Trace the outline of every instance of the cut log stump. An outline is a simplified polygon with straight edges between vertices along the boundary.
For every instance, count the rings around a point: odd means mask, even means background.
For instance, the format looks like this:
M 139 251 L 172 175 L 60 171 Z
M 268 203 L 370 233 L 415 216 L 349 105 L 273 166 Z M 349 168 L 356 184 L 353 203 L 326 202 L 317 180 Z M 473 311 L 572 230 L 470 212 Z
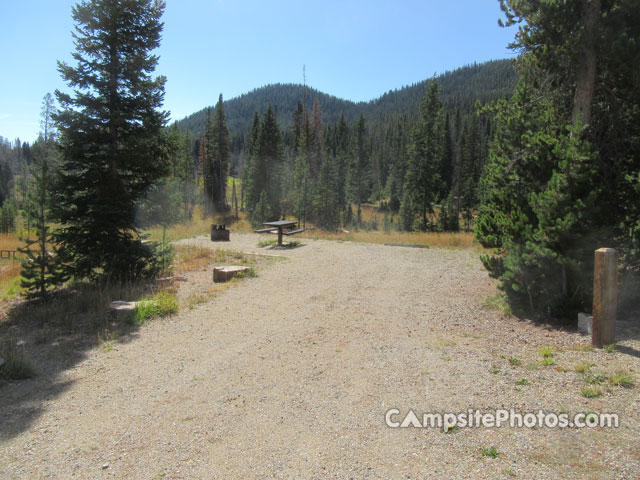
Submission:
M 138 304 L 138 302 L 116 301 L 112 301 L 110 307 L 110 311 L 112 316 L 116 318 L 121 318 L 125 316 L 130 312 L 134 310 Z
M 213 281 L 216 283 L 226 282 L 242 273 L 248 272 L 249 267 L 241 266 L 225 266 L 223 267 L 215 267 L 213 271 Z

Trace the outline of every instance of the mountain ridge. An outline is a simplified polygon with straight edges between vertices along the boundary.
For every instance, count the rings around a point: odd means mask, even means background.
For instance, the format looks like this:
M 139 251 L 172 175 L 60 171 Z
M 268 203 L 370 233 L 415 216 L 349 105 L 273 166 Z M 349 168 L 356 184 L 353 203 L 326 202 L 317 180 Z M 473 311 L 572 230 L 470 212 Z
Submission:
M 306 108 L 311 111 L 314 101 L 318 100 L 324 124 L 335 123 L 342 112 L 348 123 L 354 122 L 361 113 L 369 123 L 386 122 L 404 116 L 416 118 L 419 105 L 423 98 L 427 83 L 435 77 L 441 87 L 441 96 L 443 104 L 448 111 L 453 112 L 458 109 L 464 114 L 474 111 L 476 101 L 483 103 L 510 97 L 517 79 L 512 60 L 507 59 L 467 65 L 418 82 L 389 91 L 370 101 L 355 102 L 337 97 L 308 86 L 291 83 L 279 83 L 266 85 L 224 101 L 224 105 L 228 126 L 232 136 L 243 135 L 249 131 L 252 117 L 255 111 L 262 114 L 270 103 L 277 110 L 281 129 L 286 130 L 291 126 L 291 114 L 299 102 L 306 98 Z M 190 130 L 196 137 L 200 136 L 204 128 L 207 108 L 211 108 L 212 115 L 215 109 L 211 106 L 202 109 L 176 122 L 183 131 Z

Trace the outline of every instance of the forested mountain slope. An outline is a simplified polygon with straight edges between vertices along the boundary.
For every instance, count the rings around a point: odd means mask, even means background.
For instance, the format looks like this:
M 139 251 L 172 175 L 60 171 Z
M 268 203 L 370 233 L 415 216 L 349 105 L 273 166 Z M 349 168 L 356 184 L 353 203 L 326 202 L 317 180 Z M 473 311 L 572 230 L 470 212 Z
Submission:
M 295 109 L 299 101 L 305 100 L 308 111 L 312 111 L 313 101 L 318 100 L 324 124 L 335 123 L 343 112 L 348 123 L 355 121 L 362 113 L 370 124 L 385 123 L 403 116 L 414 119 L 425 93 L 427 79 L 418 83 L 385 93 L 380 97 L 372 101 L 355 103 L 332 96 L 309 87 L 297 84 L 277 84 L 265 86 L 224 102 L 230 132 L 233 137 L 239 134 L 246 134 L 249 130 L 253 113 L 257 111 L 261 116 L 269 104 L 277 109 L 279 122 L 282 129 L 289 129 L 291 122 L 291 114 Z M 476 100 L 484 102 L 510 97 L 517 78 L 512 66 L 512 60 L 498 60 L 466 66 L 440 75 L 436 77 L 442 89 L 442 102 L 446 109 L 452 112 L 459 108 L 462 114 L 473 111 Z M 191 131 L 196 137 L 202 134 L 206 118 L 206 108 L 177 122 L 182 129 Z

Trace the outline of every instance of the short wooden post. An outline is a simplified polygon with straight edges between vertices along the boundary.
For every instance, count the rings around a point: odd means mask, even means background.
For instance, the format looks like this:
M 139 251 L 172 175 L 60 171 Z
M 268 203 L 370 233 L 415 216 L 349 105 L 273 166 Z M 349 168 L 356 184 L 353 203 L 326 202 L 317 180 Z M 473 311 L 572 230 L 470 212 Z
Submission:
M 282 246 L 282 239 L 283 231 L 283 227 L 279 226 L 278 229 L 278 246 Z
M 618 254 L 616 250 L 611 248 L 602 248 L 595 251 L 594 278 L 593 307 L 592 345 L 597 348 L 601 348 L 605 345 L 615 343 L 615 328 L 617 304 L 617 272 Z

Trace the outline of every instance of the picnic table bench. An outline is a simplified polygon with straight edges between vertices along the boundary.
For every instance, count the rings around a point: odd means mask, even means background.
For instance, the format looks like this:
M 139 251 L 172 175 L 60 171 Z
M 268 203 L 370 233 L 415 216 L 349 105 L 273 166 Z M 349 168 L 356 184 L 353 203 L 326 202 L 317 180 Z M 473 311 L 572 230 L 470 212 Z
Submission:
M 295 221 L 280 220 L 282 221 L 266 222 L 262 224 L 268 227 L 268 228 L 257 230 L 256 229 L 256 233 L 278 233 L 278 246 L 282 246 L 282 235 L 292 235 L 301 232 L 305 230 L 304 228 L 300 229 L 293 229 L 299 224 Z M 285 232 L 284 229 L 292 229 Z

